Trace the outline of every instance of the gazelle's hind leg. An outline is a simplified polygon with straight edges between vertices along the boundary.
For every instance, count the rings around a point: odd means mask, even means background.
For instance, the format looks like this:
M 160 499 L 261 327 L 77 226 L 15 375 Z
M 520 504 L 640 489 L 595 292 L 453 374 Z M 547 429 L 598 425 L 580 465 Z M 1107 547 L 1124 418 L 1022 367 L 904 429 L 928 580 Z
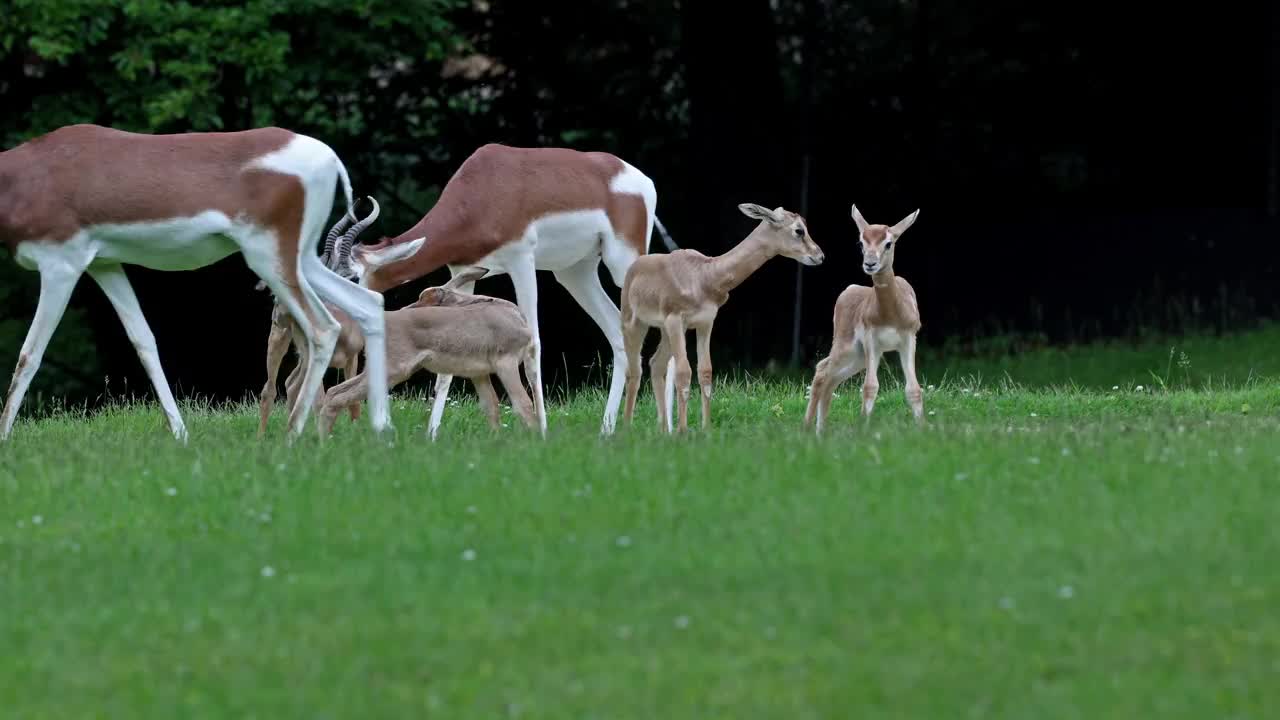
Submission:
M 536 406 L 525 389 L 520 376 L 518 363 L 500 363 L 495 369 L 495 373 L 511 401 L 513 409 L 530 430 L 539 431 L 539 426 Z
M 340 327 L 337 321 L 324 307 L 301 272 L 296 273 L 296 283 L 291 286 L 280 269 L 303 264 L 297 258 L 279 257 L 279 249 L 290 245 L 278 239 L 290 229 L 281 228 L 274 231 L 255 228 L 245 228 L 233 235 L 247 264 L 268 286 L 293 319 L 306 339 L 306 359 L 301 386 L 296 395 L 298 399 L 290 415 L 288 433 L 291 440 L 299 435 L 307 420 L 336 343 Z
M 277 395 L 277 379 L 279 368 L 288 351 L 292 339 L 290 329 L 273 323 L 268 337 L 266 361 L 267 379 L 260 395 L 260 423 L 258 433 L 259 438 L 264 437 L 272 408 Z
M 122 266 L 117 265 L 88 270 L 91 276 L 104 292 L 116 311 L 152 384 L 174 437 L 185 444 L 188 436 L 186 428 L 160 362 L 154 336 L 142 312 L 140 305 Z
M 625 350 L 619 310 L 604 290 L 599 276 L 599 261 L 594 254 L 564 270 L 556 272 L 555 276 L 598 326 L 609 344 L 613 354 L 613 367 L 601 429 L 602 434 L 611 434 L 615 428 L 619 405 L 623 395 L 626 373 L 627 355 Z M 531 382 L 534 387 L 540 386 Z
M 0 421 L 0 440 L 8 439 L 17 413 L 32 380 L 40 366 L 43 355 L 54 332 L 62 317 L 76 283 L 92 259 L 92 255 L 65 245 L 56 249 L 40 246 L 25 254 L 35 262 L 41 278 L 39 299 L 36 311 L 19 354 Z M 28 246 L 19 246 L 18 253 L 21 258 Z

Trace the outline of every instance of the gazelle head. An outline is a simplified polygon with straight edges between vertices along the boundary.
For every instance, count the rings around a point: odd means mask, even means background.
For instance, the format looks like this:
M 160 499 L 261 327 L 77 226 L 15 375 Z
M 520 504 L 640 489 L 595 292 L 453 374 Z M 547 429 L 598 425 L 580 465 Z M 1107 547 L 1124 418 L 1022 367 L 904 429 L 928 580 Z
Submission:
M 425 241 L 424 237 L 406 243 L 394 244 L 386 244 L 386 238 L 370 245 L 357 245 L 355 241 L 360 232 L 366 228 L 378 217 L 379 207 L 376 201 L 370 196 L 373 209 L 369 216 L 352 227 L 347 233 L 337 240 L 335 254 L 332 260 L 332 269 L 341 275 L 363 286 L 367 284 L 368 277 L 378 268 L 410 256 L 417 252 Z
M 859 230 L 859 239 L 863 259 L 862 266 L 865 273 L 873 276 L 881 272 L 892 269 L 894 254 L 898 240 L 915 221 L 919 213 L 918 209 L 893 226 L 888 226 L 881 224 L 869 224 L 854 204 L 852 208 L 852 216 Z
M 374 198 L 368 197 L 372 207 L 371 213 L 363 219 L 351 224 L 354 219 L 355 207 L 332 228 L 326 237 L 325 250 L 322 259 L 331 270 L 349 280 L 359 281 L 360 275 L 352 261 L 353 246 L 358 236 L 377 219 L 380 213 L 380 206 Z
M 796 260 L 804 265 L 815 266 L 820 265 L 824 260 L 824 253 L 809 235 L 805 221 L 801 216 L 780 206 L 772 210 L 753 203 L 742 203 L 738 207 L 744 215 L 761 221 L 762 237 L 768 248 L 777 254 Z

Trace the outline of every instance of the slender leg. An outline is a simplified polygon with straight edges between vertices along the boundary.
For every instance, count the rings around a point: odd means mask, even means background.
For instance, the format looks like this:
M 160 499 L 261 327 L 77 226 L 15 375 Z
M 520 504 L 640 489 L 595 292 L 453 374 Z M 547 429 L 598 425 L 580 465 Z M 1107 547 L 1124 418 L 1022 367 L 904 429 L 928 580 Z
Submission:
M 359 352 L 352 352 L 343 371 L 343 379 L 345 380 L 354 377 L 359 374 Z M 354 422 L 358 421 L 361 413 L 361 405 L 358 403 L 349 407 L 350 418 Z
M 534 349 L 531 359 L 525 361 L 526 374 L 532 382 L 536 377 L 537 382 L 532 389 L 535 413 L 540 419 L 540 431 L 544 437 L 546 433 L 546 418 L 540 372 L 541 352 L 540 334 L 538 324 L 538 293 L 534 260 L 531 254 L 508 270 L 514 287 L 518 305 L 523 313 L 533 336 Z
M 627 358 L 627 366 L 624 419 L 627 425 L 631 425 L 642 373 L 640 358 L 643 342 L 648 330 L 646 326 L 638 322 L 634 322 L 624 327 L 624 348 Z
M 159 360 L 156 342 L 122 266 L 89 269 L 90 276 L 95 280 L 114 307 L 125 329 L 152 384 L 175 438 L 186 444 L 188 435 L 185 426 Z
M 878 393 L 878 379 L 877 372 L 881 354 L 876 344 L 873 333 L 867 332 L 863 339 L 866 361 L 866 373 L 863 386 L 863 400 L 862 413 L 865 419 L 870 419 Z
M 835 390 L 844 382 L 857 373 L 863 370 L 865 365 L 865 356 L 859 343 L 853 343 L 835 346 L 831 355 L 819 363 L 811 388 L 810 409 L 816 421 L 816 432 L 820 434 L 825 426 L 831 400 Z
M 909 335 L 906 340 L 904 345 L 898 352 L 904 375 L 906 400 L 917 423 L 923 423 L 923 400 L 922 391 L 916 375 L 915 361 L 916 339 L 914 335 Z
M 277 393 L 277 377 L 279 368 L 287 352 L 291 342 L 291 329 L 272 323 L 270 331 L 267 346 L 266 368 L 267 372 L 267 379 L 260 396 L 260 423 L 257 437 L 262 438 L 265 434 L 269 418 Z
M 688 398 L 692 376 L 692 371 L 689 363 L 685 337 L 686 329 L 682 318 L 676 315 L 671 315 L 666 318 L 665 327 L 668 342 L 672 353 L 675 357 L 676 367 L 675 377 L 676 385 L 676 397 L 678 416 L 678 430 L 681 434 L 688 430 L 687 411 Z
M 492 430 L 498 430 L 501 426 L 499 403 L 495 390 L 488 375 L 480 375 L 472 378 L 472 382 L 475 387 L 481 408 L 485 415 Z
M 83 266 L 75 267 L 59 258 L 39 264 L 41 286 L 37 309 L 21 349 L 0 420 L 0 440 L 8 439 L 16 416 L 28 388 L 40 365 L 44 353 L 56 327 L 60 322 L 77 280 L 83 272 Z
M 318 409 L 319 429 L 322 436 L 327 436 L 331 431 L 337 415 L 343 408 L 353 404 L 357 404 L 367 395 L 367 372 L 345 380 L 330 389 Z
M 665 328 L 660 328 L 659 342 L 650 361 L 650 379 L 654 399 L 658 426 L 660 431 L 664 430 L 669 433 L 673 431 L 673 412 L 674 400 L 673 389 L 675 385 L 674 375 L 670 368 L 674 368 L 674 360 Z
M 448 397 L 452 380 L 452 375 L 438 374 L 435 387 L 435 394 L 429 427 L 429 437 L 434 440 L 440 423 L 444 405 Z M 471 281 L 457 286 L 458 291 L 471 295 L 474 291 L 475 281 Z M 455 277 L 464 268 L 455 268 L 450 266 L 451 277 Z
M 701 429 L 708 429 L 710 425 L 710 407 L 712 391 L 712 382 L 713 374 L 710 353 L 710 343 L 713 325 L 709 323 L 703 327 L 696 328 L 698 367 L 698 374 L 702 403 Z
M 598 258 L 593 255 L 566 269 L 556 272 L 554 277 L 564 286 L 583 309 L 587 312 L 603 333 L 613 352 L 613 369 L 600 433 L 607 435 L 614 432 L 620 402 L 623 394 L 627 361 L 619 311 L 603 288 L 600 280 Z
M 428 433 L 431 440 L 435 440 L 441 423 L 441 419 L 448 393 L 448 389 L 452 379 L 451 375 L 438 374 L 436 380 L 435 395 L 429 422 Z
M 302 379 L 302 374 L 306 365 L 305 336 L 302 343 L 297 345 L 297 362 L 285 381 L 286 403 L 286 410 L 288 415 L 292 414 L 298 400 L 298 392 Z
M 304 255 L 303 269 L 307 279 L 311 281 L 318 295 L 346 312 L 359 326 L 364 337 L 365 373 L 369 376 L 368 413 L 375 433 L 394 429 L 391 421 L 389 403 L 390 361 L 386 354 L 384 296 L 344 279 L 324 266 L 316 255 Z
M 518 364 L 509 365 L 503 364 L 495 368 L 499 380 L 508 394 L 514 410 L 530 430 L 539 430 L 536 414 L 536 407 L 525 390 L 520 377 Z

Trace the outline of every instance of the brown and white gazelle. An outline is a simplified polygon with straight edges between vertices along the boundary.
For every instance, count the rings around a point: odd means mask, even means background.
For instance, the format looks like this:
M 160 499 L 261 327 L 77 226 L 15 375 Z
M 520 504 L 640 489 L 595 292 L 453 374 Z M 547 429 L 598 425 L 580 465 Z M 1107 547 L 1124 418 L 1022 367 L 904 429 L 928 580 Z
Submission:
M 639 258 L 628 271 L 622 289 L 622 326 L 627 360 L 625 420 L 631 423 L 641 375 L 640 352 L 649 328 L 659 328 L 662 337 L 651 361 L 651 375 L 660 426 L 672 432 L 671 377 L 659 382 L 659 370 L 675 362 L 674 380 L 678 409 L 678 430 L 687 430 L 687 405 L 691 376 L 685 339 L 688 329 L 696 330 L 699 384 L 702 392 L 702 428 L 709 426 L 712 385 L 710 341 L 713 324 L 720 308 L 728 301 L 729 293 L 771 258 L 781 255 L 813 267 L 824 262 L 824 253 L 808 233 L 805 218 L 781 207 L 771 210 L 751 202 L 738 205 L 742 214 L 761 221 L 748 236 L 728 252 L 712 258 L 690 249 Z
M 923 399 L 915 368 L 916 337 L 921 327 L 916 295 L 910 284 L 893 273 L 893 261 L 898 241 L 918 217 L 919 209 L 894 225 L 869 224 L 854 204 L 852 216 L 859 230 L 863 271 L 872 278 L 873 286 L 849 285 L 838 297 L 834 306 L 832 347 L 829 355 L 817 364 L 805 417 L 805 427 L 816 424 L 816 432 L 820 433 L 825 423 L 832 395 L 841 383 L 864 369 L 862 415 L 868 418 L 872 412 L 878 391 L 877 369 L 882 353 L 896 351 L 899 355 L 904 375 L 906 399 L 916 420 L 923 420 Z
M 187 432 L 161 366 L 153 336 L 124 271 L 125 263 L 161 270 L 186 270 L 204 267 L 237 252 L 285 306 L 307 338 L 308 365 L 289 427 L 291 439 L 303 430 L 336 340 L 338 325 L 321 300 L 338 305 L 361 325 L 366 341 L 366 359 L 371 380 L 369 413 L 374 430 L 389 429 L 382 296 L 344 280 L 321 263 L 315 247 L 332 207 L 335 185 L 340 179 L 350 214 L 352 191 L 347 171 L 332 149 L 320 141 L 279 128 L 262 128 L 237 132 L 157 135 L 137 134 L 94 125 L 65 126 L 0 154 L 0 239 L 22 267 L 40 272 L 41 286 L 37 309 L 19 356 L 0 422 L 0 439 L 8 436 L 20 405 L 79 277 L 86 271 L 103 290 L 119 316 L 154 387 L 174 435 L 185 443 Z
M 535 351 L 525 370 L 529 378 L 540 378 L 541 348 L 538 324 L 536 270 L 549 270 L 600 328 L 613 350 L 613 372 L 602 423 L 602 433 L 613 432 L 623 389 L 625 361 L 619 311 L 601 284 L 598 268 L 602 259 L 617 287 L 636 258 L 646 253 L 655 224 L 670 248 L 675 249 L 655 215 L 657 194 L 653 181 L 637 169 L 612 154 L 556 148 L 522 148 L 487 143 L 468 157 L 445 185 L 435 206 L 414 226 L 400 235 L 356 247 L 350 256 L 352 270 L 366 287 L 380 293 L 447 266 L 454 277 L 470 268 L 485 267 L 492 275 L 509 274 L 517 301 L 534 336 Z M 545 435 L 546 423 L 541 379 L 532 387 L 541 430 Z M 434 402 L 442 408 L 453 376 L 439 375 Z M 463 292 L 472 293 L 473 282 L 458 287 Z

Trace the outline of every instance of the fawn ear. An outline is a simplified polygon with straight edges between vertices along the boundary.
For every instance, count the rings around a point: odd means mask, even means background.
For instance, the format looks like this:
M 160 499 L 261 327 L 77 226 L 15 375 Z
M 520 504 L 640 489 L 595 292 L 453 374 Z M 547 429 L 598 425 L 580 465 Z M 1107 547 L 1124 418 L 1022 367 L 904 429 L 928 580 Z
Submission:
M 489 271 L 488 268 L 480 267 L 469 267 L 451 278 L 443 287 L 450 289 L 455 289 L 467 283 L 476 281 L 486 276 Z
M 900 237 L 915 221 L 919 213 L 919 209 L 916 210 L 893 226 L 889 231 L 896 237 Z
M 851 214 L 854 221 L 859 230 L 859 233 L 864 232 L 868 226 L 867 222 L 860 211 L 855 204 L 853 204 Z
M 764 207 L 754 203 L 741 203 L 738 207 L 741 212 L 747 216 L 756 219 L 769 222 L 773 224 L 782 224 L 783 218 L 780 207 L 778 211 L 772 211 Z

